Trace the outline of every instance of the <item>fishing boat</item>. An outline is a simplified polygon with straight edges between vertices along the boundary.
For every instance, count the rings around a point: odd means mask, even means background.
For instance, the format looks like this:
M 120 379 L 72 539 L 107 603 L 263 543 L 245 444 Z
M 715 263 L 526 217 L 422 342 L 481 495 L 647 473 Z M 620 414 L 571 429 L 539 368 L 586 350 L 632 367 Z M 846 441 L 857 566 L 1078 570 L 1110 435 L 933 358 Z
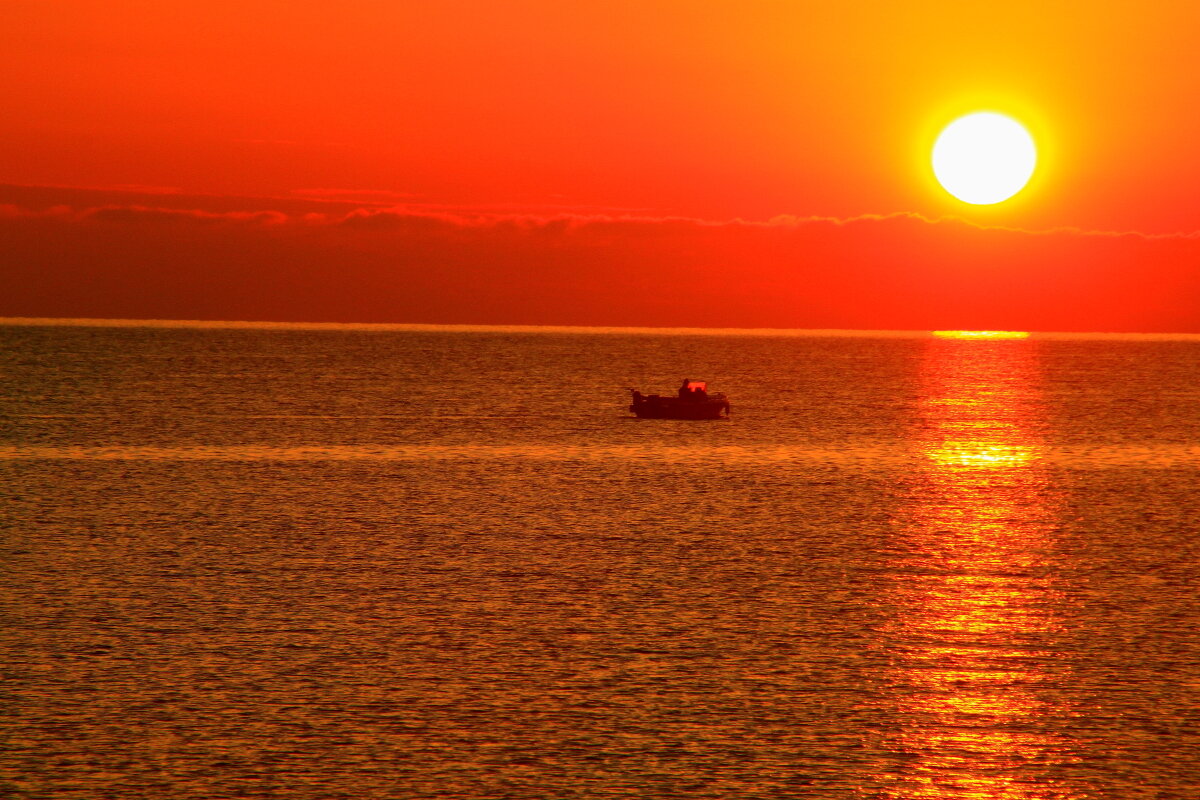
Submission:
M 730 412 L 730 404 L 726 395 L 722 392 L 708 393 L 706 381 L 685 380 L 675 396 L 654 394 L 646 395 L 635 389 L 630 389 L 632 400 L 629 410 L 639 418 L 658 419 L 707 420 L 727 418 Z

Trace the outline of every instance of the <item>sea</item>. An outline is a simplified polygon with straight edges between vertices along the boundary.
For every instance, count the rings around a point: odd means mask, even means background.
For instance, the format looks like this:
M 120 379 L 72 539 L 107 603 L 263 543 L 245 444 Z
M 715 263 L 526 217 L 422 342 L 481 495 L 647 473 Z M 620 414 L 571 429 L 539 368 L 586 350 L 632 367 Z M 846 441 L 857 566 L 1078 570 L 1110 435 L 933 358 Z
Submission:
M 65 800 L 651 798 L 890 800 L 1195 800 L 1200 787 L 1200 339 L 951 332 L 869 333 L 95 323 L 0 324 L 0 797 Z M 729 395 L 729 420 L 639 420 L 628 412 L 629 388 L 671 394 L 686 377 Z

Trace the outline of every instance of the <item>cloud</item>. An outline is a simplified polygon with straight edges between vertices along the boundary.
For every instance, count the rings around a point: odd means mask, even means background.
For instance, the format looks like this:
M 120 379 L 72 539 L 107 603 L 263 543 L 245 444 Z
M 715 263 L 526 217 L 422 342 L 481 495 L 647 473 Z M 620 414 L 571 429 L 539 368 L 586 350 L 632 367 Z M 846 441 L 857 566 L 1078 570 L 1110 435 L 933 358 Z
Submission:
M 144 223 L 167 224 L 230 224 L 279 225 L 290 221 L 289 216 L 278 211 L 234 212 L 212 212 L 195 209 L 179 209 L 136 206 L 107 206 L 86 209 L 73 216 L 78 220 L 138 225 Z
M 0 184 L 0 213 L 10 218 L 43 215 L 128 221 L 134 217 L 212 221 L 346 225 L 351 228 L 414 232 L 448 226 L 545 233 L 621 227 L 627 233 L 695 229 L 796 229 L 813 225 L 856 226 L 866 223 L 890 224 L 902 220 L 937 226 L 964 226 L 976 230 L 1040 236 L 1073 236 L 1091 238 L 1133 237 L 1148 240 L 1200 239 L 1200 230 L 1164 233 L 1129 230 L 1097 230 L 1068 227 L 1033 229 L 981 224 L 951 216 L 934 218 L 907 211 L 846 217 L 781 215 L 765 220 L 718 220 L 656 215 L 637 209 L 542 204 L 534 208 L 510 204 L 475 206 L 413 202 L 413 195 L 386 189 L 320 188 L 293 190 L 294 198 L 261 198 L 184 194 L 176 187 L 137 185 L 101 187 L 40 186 Z
M 84 207 L 0 205 L 0 248 L 10 256 L 0 271 L 0 315 L 453 323 L 928 329 L 997 328 L 1108 331 L 1200 331 L 1200 239 L 1193 233 L 1168 235 L 1068 229 L 1027 231 L 903 213 L 846 218 L 781 216 L 768 220 L 710 220 L 618 214 L 430 212 L 398 207 L 237 210 L 172 207 L 188 198 L 163 198 L 162 205 L 108 204 Z

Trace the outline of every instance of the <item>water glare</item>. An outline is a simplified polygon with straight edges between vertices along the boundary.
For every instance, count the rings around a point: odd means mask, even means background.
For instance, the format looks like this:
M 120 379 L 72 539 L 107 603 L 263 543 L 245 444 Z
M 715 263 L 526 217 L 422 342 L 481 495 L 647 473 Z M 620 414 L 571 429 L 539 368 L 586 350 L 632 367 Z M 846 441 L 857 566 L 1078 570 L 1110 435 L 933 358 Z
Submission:
M 888 746 L 899 764 L 887 775 L 885 797 L 1008 800 L 1071 796 L 1067 789 L 1046 773 L 1073 755 L 1045 720 L 1064 711 L 1040 699 L 1046 683 L 1056 681 L 1055 641 L 1061 626 L 1058 597 L 1046 572 L 1046 553 L 1053 548 L 1058 499 L 1040 470 L 1042 416 L 1037 391 L 1040 380 L 1035 346 L 1023 341 L 983 341 L 949 337 L 929 340 L 921 364 L 922 391 L 918 415 L 925 460 L 897 522 L 908 545 L 896 568 L 897 617 L 886 630 L 892 649 L 891 683 L 898 727 Z

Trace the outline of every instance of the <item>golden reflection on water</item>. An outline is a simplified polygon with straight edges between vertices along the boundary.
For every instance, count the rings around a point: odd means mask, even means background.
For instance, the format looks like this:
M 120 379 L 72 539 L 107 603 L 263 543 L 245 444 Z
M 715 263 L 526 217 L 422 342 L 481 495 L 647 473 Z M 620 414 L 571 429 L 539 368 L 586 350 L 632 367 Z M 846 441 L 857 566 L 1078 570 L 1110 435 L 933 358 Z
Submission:
M 896 758 L 875 797 L 1022 800 L 1079 796 L 1050 776 L 1067 757 L 1065 743 L 1052 733 L 1054 683 L 1052 650 L 1057 628 L 1056 598 L 1044 571 L 1054 529 L 1054 493 L 1042 474 L 1036 350 L 1027 341 L 989 341 L 1017 336 L 943 336 L 928 341 L 921 366 L 921 468 L 900 525 L 904 542 L 896 567 L 895 619 L 886 632 L 893 670 L 888 686 L 897 726 L 886 747 Z
M 931 335 L 941 338 L 976 339 L 1023 339 L 1029 337 L 1029 333 L 1025 331 L 968 330 L 947 330 L 943 331 L 933 331 Z

